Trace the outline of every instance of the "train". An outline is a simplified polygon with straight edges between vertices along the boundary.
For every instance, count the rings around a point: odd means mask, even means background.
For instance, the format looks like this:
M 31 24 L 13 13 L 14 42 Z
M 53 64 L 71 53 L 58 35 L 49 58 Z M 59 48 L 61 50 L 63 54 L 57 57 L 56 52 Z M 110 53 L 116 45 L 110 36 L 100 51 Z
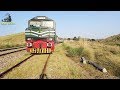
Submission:
M 2 22 L 11 22 L 12 21 L 11 17 L 9 13 L 6 14 L 4 19 L 2 19 Z
M 55 49 L 55 45 L 57 41 L 57 37 L 58 37 L 56 34 L 56 22 L 53 20 L 45 16 L 38 16 L 34 17 L 32 19 L 28 20 L 28 26 L 25 30 L 25 35 L 26 47 L 26 51 L 32 53 L 53 53 Z

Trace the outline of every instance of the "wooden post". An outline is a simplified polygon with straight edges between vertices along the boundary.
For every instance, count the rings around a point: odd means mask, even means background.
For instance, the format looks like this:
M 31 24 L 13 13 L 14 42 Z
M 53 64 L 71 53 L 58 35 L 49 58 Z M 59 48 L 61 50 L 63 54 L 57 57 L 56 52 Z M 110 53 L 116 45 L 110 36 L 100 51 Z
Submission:
M 84 56 L 83 58 L 82 56 L 80 61 L 84 64 L 88 64 L 87 63 L 92 65 L 98 69 L 99 70 L 105 73 L 107 72 L 106 68 L 100 66 L 95 63 L 85 59 Z
M 89 61 L 87 62 L 92 65 L 101 71 L 105 73 L 108 71 L 103 67 L 100 66 L 93 62 Z

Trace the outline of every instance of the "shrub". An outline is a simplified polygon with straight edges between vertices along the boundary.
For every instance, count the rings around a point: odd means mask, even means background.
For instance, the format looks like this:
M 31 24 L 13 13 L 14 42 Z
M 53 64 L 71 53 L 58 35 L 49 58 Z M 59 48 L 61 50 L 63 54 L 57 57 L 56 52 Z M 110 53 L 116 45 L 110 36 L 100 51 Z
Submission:
M 73 56 L 71 57 L 77 56 L 81 56 L 82 52 L 84 48 L 83 47 L 77 48 L 73 48 L 69 47 L 67 50 L 68 54 L 68 56 Z
M 73 40 L 78 41 L 79 41 L 80 37 L 76 38 L 78 37 L 74 37 Z
M 115 44 L 118 46 L 120 46 L 120 44 Z
M 70 38 L 66 39 L 69 40 L 70 40 Z
M 77 47 L 79 48 L 75 48 L 68 46 L 66 46 L 65 44 L 63 45 L 67 51 L 67 56 L 72 57 L 85 57 L 87 59 L 92 59 L 93 61 L 94 57 L 94 53 L 92 49 L 86 47 L 84 48 L 83 46 Z

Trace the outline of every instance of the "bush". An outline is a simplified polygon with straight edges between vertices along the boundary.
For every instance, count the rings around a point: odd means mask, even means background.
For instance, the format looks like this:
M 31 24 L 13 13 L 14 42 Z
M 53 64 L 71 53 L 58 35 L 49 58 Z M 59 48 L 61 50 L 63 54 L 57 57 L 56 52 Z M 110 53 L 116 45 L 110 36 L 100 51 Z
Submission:
M 76 38 L 78 37 L 74 37 L 73 40 L 78 41 L 79 41 L 80 37 Z
M 73 48 L 69 47 L 68 49 L 67 47 L 68 56 L 73 56 L 71 57 L 77 56 L 81 56 L 82 52 L 84 48 L 83 47 L 77 48 Z
M 91 39 L 91 41 L 95 41 L 95 39 Z
M 94 60 L 94 53 L 92 49 L 85 47 L 87 48 L 82 47 L 82 46 L 77 48 L 73 48 L 69 46 L 66 46 L 65 44 L 63 45 L 67 51 L 67 56 L 72 57 L 85 57 L 86 59 L 90 59 Z
M 7 48 L 11 48 L 12 46 L 8 44 L 9 45 L 4 46 Z
M 70 38 L 66 39 L 69 40 L 70 40 Z
M 120 44 L 115 44 L 118 46 L 120 46 Z

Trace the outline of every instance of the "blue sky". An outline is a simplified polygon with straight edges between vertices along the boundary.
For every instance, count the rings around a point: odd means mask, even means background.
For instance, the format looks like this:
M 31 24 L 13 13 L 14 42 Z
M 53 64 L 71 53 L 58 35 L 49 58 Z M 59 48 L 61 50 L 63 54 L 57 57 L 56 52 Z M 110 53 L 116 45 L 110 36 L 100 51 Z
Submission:
M 56 21 L 56 32 L 58 36 L 63 37 L 70 37 L 79 36 L 89 38 L 94 38 L 96 39 L 101 38 L 105 38 L 109 36 L 119 34 L 120 32 L 120 11 L 0 11 L 0 19 L 1 21 L 6 13 L 10 13 L 12 17 L 12 19 L 15 24 L 16 25 L 1 25 L 0 23 L 0 36 L 3 36 L 8 35 L 13 33 L 24 32 L 28 25 L 28 20 L 36 16 L 46 16 Z

